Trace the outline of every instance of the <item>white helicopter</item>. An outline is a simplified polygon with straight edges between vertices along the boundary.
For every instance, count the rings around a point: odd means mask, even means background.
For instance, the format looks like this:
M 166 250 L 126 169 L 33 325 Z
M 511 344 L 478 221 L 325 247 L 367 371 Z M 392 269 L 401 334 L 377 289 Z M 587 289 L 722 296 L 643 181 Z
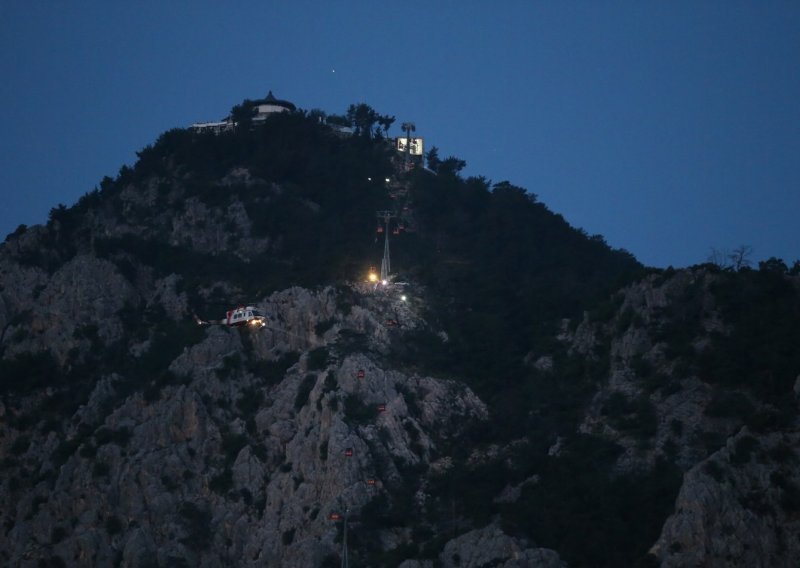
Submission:
M 220 320 L 202 320 L 196 316 L 196 320 L 199 325 L 224 325 L 232 327 L 249 326 L 259 329 L 266 326 L 267 317 L 263 312 L 254 306 L 239 306 L 239 307 L 226 311 L 226 317 Z

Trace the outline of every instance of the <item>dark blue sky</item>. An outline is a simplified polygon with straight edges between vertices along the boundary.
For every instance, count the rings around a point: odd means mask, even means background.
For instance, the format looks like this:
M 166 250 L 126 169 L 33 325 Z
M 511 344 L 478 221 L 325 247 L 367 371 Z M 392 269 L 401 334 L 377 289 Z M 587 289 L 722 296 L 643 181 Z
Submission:
M 434 2 L 156 2 L 0 2 L 0 238 L 20 224 L 45 223 L 49 209 L 59 203 L 72 204 L 106 175 L 112 176 L 164 130 L 225 116 L 233 104 L 273 92 L 303 108 L 342 113 L 350 103 L 365 101 L 381 113 L 416 122 L 418 134 L 440 149 L 440 156 L 456 155 L 469 163 L 465 173 L 522 185 L 573 224 L 635 254 L 645 264 L 683 266 L 705 261 L 711 248 L 754 247 L 753 261 L 775 255 L 792 262 L 800 256 L 800 2 L 632 2 L 458 1 Z

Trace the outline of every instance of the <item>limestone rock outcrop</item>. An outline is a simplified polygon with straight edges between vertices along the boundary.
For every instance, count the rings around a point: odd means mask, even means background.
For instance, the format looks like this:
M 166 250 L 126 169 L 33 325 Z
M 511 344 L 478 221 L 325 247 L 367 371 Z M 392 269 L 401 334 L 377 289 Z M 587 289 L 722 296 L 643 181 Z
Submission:
M 254 332 L 212 325 L 199 342 L 184 349 L 170 362 L 166 383 L 150 380 L 148 389 L 130 391 L 129 379 L 112 374 L 96 384 L 87 402 L 72 413 L 64 440 L 52 432 L 45 436 L 11 428 L 0 442 L 4 454 L 17 456 L 6 464 L 12 473 L 3 488 L 2 518 L 7 530 L 0 538 L 0 548 L 11 565 L 34 566 L 44 551 L 67 562 L 137 566 L 183 562 L 201 566 L 248 565 L 316 566 L 336 550 L 337 523 L 329 518 L 347 508 L 354 514 L 375 499 L 392 499 L 388 489 L 406 484 L 406 468 L 427 465 L 440 440 L 455 436 L 470 423 L 488 419 L 486 405 L 463 384 L 386 368 L 377 355 L 391 339 L 384 326 L 386 317 L 400 317 L 409 327 L 422 324 L 418 316 L 384 290 L 354 289 L 360 307 L 341 311 L 336 291 L 329 287 L 315 292 L 296 287 L 272 295 L 261 304 L 271 316 L 268 330 Z M 359 352 L 339 344 L 341 330 L 364 335 L 367 351 Z M 13 409 L 19 423 L 27 409 L 33 412 L 42 399 L 37 397 Z M 81 296 L 68 304 L 76 310 L 86 307 Z M 111 309 L 98 300 L 92 310 Z M 390 528 L 384 538 L 403 537 Z M 141 356 L 160 346 L 148 345 Z
M 443 567 L 448 568 L 494 566 L 505 568 L 527 567 L 534 568 L 567 568 L 555 551 L 548 549 L 531 547 L 528 543 L 508 536 L 497 526 L 490 525 L 481 529 L 473 530 L 450 541 L 446 544 L 440 557 Z
M 686 473 L 672 516 L 666 521 L 661 535 L 651 551 L 660 561 L 661 566 L 672 567 L 702 565 L 740 567 L 793 567 L 800 552 L 800 544 L 796 536 L 800 531 L 800 477 L 795 466 L 800 433 L 754 435 L 745 429 L 727 441 L 726 446 L 699 463 Z

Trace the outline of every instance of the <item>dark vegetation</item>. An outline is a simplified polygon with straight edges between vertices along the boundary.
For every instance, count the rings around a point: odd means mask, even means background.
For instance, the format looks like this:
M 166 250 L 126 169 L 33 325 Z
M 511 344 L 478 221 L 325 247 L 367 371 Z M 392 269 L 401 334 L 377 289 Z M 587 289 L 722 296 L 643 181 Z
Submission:
M 279 383 L 284 377 L 289 368 L 298 363 L 299 355 L 297 352 L 287 352 L 275 360 L 266 361 L 264 360 L 257 360 L 249 362 L 248 366 L 248 370 L 268 385 L 273 385 Z
M 49 352 L 34 353 L 26 352 L 7 359 L 0 359 L 0 393 L 4 394 L 14 392 L 25 392 L 61 383 L 64 379 L 64 374 L 57 362 Z
M 185 531 L 185 536 L 181 538 L 181 542 L 192 550 L 198 551 L 206 549 L 212 544 L 214 533 L 211 525 L 212 515 L 206 506 L 200 506 L 191 502 L 187 501 L 182 503 L 179 509 L 180 520 Z
M 790 395 L 800 367 L 800 325 L 800 300 L 795 283 L 787 277 L 786 271 L 773 270 L 767 265 L 758 270 L 743 270 L 737 273 L 720 272 L 713 288 L 714 296 L 726 324 L 731 326 L 730 333 L 714 333 L 710 345 L 698 357 L 698 370 L 702 378 L 728 392 L 729 406 L 725 411 L 719 404 L 711 410 L 718 412 L 737 412 L 755 429 L 763 431 L 784 427 L 796 414 L 795 402 Z M 756 400 L 766 405 L 767 409 L 756 413 L 752 406 L 732 389 L 743 390 Z
M 373 423 L 378 413 L 376 407 L 372 405 L 365 404 L 358 395 L 352 394 L 348 394 L 344 402 L 344 412 L 348 423 L 355 425 L 364 425 Z
M 307 403 L 311 391 L 315 385 L 318 377 L 313 373 L 309 373 L 304 378 L 300 384 L 295 398 L 294 405 L 295 411 L 299 411 Z
M 189 178 L 172 182 L 183 187 L 185 197 L 196 196 L 209 206 L 225 207 L 233 197 L 242 201 L 252 222 L 252 234 L 257 237 L 269 237 L 280 244 L 267 253 L 250 257 L 248 264 L 248 280 L 240 283 L 248 292 L 265 293 L 295 284 L 311 286 L 320 283 L 352 278 L 361 272 L 371 250 L 375 211 L 388 205 L 382 180 L 391 173 L 391 149 L 385 142 L 362 136 L 344 139 L 334 136 L 328 128 L 302 113 L 273 116 L 263 128 L 243 129 L 224 135 L 198 134 L 183 130 L 168 131 L 151 147 L 145 149 L 131 174 L 133 180 L 142 181 L 154 175 L 169 179 L 177 167 L 191 173 Z M 235 167 L 247 168 L 261 183 L 250 187 L 239 185 L 220 187 L 219 180 Z M 215 264 L 231 278 L 232 255 L 220 255 Z M 231 233 L 242 232 L 242 227 L 232 226 Z M 259 281 L 255 290 L 252 280 Z
M 560 459 L 543 463 L 540 482 L 524 487 L 520 501 L 509 507 L 503 518 L 509 531 L 537 535 L 537 544 L 559 550 L 571 566 L 632 566 L 644 560 L 648 548 L 657 538 L 664 520 L 671 511 L 681 480 L 681 471 L 664 461 L 659 462 L 652 471 L 623 476 L 613 474 L 610 467 L 618 449 L 601 441 L 578 437 L 562 454 Z
M 92 251 L 117 263 L 122 273 L 133 279 L 136 265 L 152 266 L 158 274 L 176 273 L 184 277 L 187 289 L 220 278 L 237 284 L 246 296 L 256 296 L 297 284 L 306 285 L 349 279 L 362 272 L 372 249 L 375 211 L 389 206 L 383 179 L 392 173 L 391 146 L 375 135 L 337 138 L 329 128 L 301 111 L 271 117 L 265 126 L 218 135 L 175 129 L 162 134 L 155 143 L 139 152 L 137 163 L 131 168 L 124 165 L 116 179 L 106 178 L 72 208 L 60 205 L 52 210 L 41 245 L 21 252 L 18 259 L 25 264 L 44 266 L 50 273 L 78 252 Z M 275 244 L 267 253 L 251 252 L 247 258 L 238 257 L 225 250 L 212 253 L 196 251 L 189 243 L 168 244 L 172 217 L 159 221 L 153 214 L 153 206 L 180 214 L 186 199 L 197 198 L 207 206 L 224 211 L 234 199 L 241 201 L 247 211 L 253 237 L 270 237 Z M 143 234 L 109 237 L 93 235 L 90 214 L 144 227 Z M 132 185 L 142 188 L 152 181 L 158 182 L 155 205 L 141 205 L 123 196 L 123 189 Z M 259 182 L 251 186 L 236 181 L 223 186 L 219 181 L 235 168 L 247 168 Z M 247 229 L 229 219 L 221 228 L 227 232 L 233 247 Z M 20 226 L 9 238 L 22 236 L 28 229 Z M 389 118 L 377 115 L 372 119 L 384 121 Z
M 441 171 L 437 177 L 421 171 L 413 180 L 412 197 L 420 228 L 417 239 L 397 250 L 398 265 L 405 267 L 434 291 L 429 297 L 450 338 L 444 351 L 439 344 L 416 356 L 430 357 L 447 372 L 470 378 L 473 387 L 481 391 L 493 391 L 499 376 L 507 383 L 525 375 L 520 362 L 531 348 L 547 352 L 552 345 L 556 321 L 560 318 L 577 316 L 641 273 L 641 266 L 627 252 L 611 250 L 600 237 L 591 237 L 569 226 L 561 216 L 552 213 L 529 192 L 505 182 L 493 185 L 482 177 L 464 179 L 452 173 Z

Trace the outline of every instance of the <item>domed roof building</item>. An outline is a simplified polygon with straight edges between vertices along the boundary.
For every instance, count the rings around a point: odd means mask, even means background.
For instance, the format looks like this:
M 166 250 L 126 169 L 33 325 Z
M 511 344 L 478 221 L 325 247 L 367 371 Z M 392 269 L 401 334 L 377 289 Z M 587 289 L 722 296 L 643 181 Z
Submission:
M 274 113 L 285 112 L 292 112 L 296 110 L 296 106 L 292 103 L 288 101 L 277 99 L 270 90 L 267 96 L 263 99 L 254 101 L 253 106 L 253 122 L 259 122 L 264 121 L 270 115 Z
M 268 94 L 265 98 L 254 101 L 246 101 L 244 107 L 246 113 L 248 108 L 252 114 L 251 119 L 253 123 L 262 123 L 272 114 L 284 112 L 292 112 L 296 110 L 296 106 L 292 103 L 288 101 L 277 99 L 270 90 Z M 217 134 L 233 130 L 238 124 L 234 121 L 234 117 L 230 115 L 220 121 L 210 122 L 200 122 L 192 124 L 189 128 L 197 132 L 204 132 L 208 131 Z

